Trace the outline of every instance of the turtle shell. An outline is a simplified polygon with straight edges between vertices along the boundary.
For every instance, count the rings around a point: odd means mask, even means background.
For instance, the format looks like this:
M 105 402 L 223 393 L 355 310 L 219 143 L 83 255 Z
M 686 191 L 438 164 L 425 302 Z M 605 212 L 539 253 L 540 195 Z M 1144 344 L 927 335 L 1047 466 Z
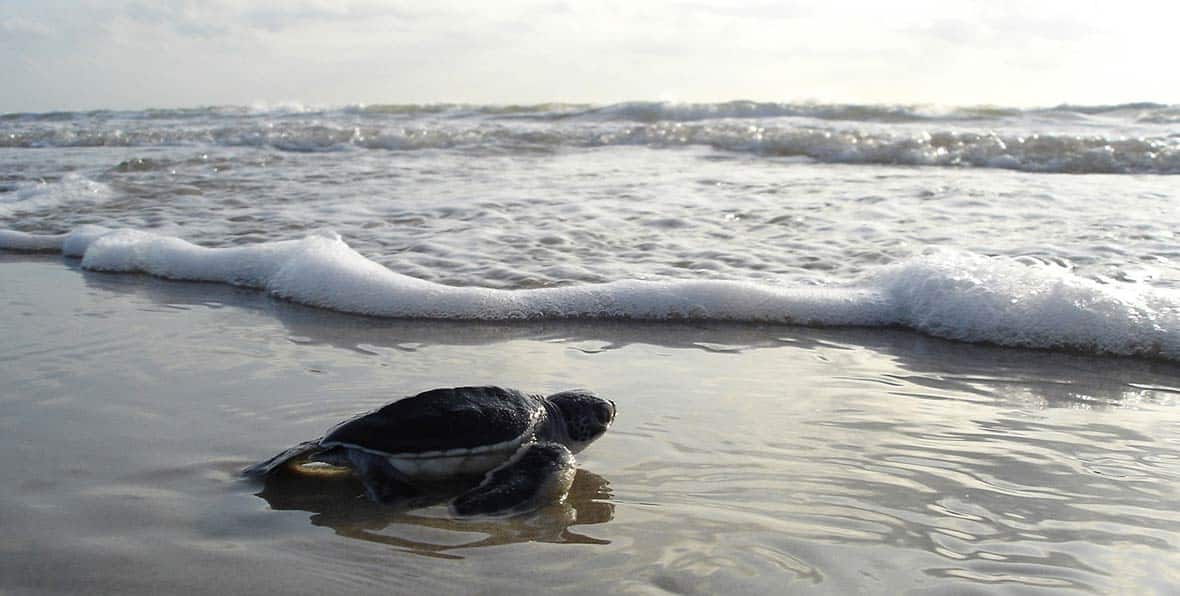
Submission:
M 357 448 L 373 453 L 414 457 L 484 451 L 488 449 L 518 444 L 531 435 L 543 412 L 540 399 L 517 391 L 498 387 L 460 387 L 430 390 L 389 404 L 379 409 L 342 423 L 328 432 L 319 443 L 323 446 L 341 446 Z

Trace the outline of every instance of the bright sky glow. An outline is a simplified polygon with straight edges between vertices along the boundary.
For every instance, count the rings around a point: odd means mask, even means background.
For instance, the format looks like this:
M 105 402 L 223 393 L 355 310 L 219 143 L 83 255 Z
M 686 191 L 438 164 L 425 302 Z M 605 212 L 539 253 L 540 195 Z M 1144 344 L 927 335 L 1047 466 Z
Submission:
M 991 1 L 935 0 L 853 2 L 746 0 L 501 1 L 253 0 L 0 0 L 1 112 L 220 105 L 321 104 L 462 102 L 467 103 L 617 102 L 631 100 L 720 101 L 735 99 L 869 103 L 1044 105 L 1150 101 L 1180 104 L 1180 76 L 1176 76 L 1174 36 L 1180 5 L 1155 1 Z

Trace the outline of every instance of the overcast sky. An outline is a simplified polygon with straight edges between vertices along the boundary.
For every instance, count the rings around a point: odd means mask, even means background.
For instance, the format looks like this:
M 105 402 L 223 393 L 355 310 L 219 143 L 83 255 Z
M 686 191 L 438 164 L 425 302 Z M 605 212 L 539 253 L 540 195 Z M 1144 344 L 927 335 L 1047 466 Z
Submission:
M 488 0 L 482 1 L 264 0 L 0 0 L 0 112 L 75 109 L 300 104 L 611 102 L 631 100 L 716 101 L 735 99 L 877 103 L 1040 105 L 1142 101 L 1180 103 L 1175 37 L 1180 10 L 1165 1 L 889 1 L 647 0 Z

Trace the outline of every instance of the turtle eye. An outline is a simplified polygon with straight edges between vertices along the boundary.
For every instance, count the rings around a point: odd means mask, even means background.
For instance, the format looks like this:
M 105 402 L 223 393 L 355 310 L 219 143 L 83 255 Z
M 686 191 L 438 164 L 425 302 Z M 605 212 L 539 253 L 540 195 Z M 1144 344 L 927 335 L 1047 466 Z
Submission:
M 599 423 L 605 426 L 611 422 L 613 417 L 612 412 L 610 407 L 604 404 L 599 404 L 594 409 L 595 415 Z

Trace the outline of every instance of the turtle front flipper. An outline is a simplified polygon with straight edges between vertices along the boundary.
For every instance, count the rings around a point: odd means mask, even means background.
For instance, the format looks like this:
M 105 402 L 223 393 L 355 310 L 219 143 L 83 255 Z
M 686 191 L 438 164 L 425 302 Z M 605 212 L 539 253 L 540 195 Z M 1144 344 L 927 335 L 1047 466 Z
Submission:
M 575 475 L 574 458 L 569 449 L 558 443 L 543 442 L 524 445 L 508 461 L 487 473 L 479 485 L 456 498 L 451 505 L 451 511 L 459 516 L 482 515 L 492 515 L 503 516 L 526 512 L 548 503 L 559 502 L 564 498 L 572 483 Z

